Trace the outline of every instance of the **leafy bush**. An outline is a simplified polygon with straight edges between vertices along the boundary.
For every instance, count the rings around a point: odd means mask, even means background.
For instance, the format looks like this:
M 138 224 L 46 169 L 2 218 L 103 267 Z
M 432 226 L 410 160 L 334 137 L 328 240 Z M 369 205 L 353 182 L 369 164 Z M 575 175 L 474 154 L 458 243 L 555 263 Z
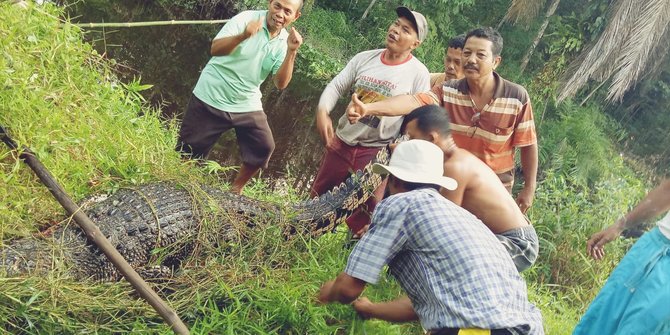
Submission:
M 615 159 L 618 155 L 613 144 L 625 136 L 625 132 L 615 122 L 596 107 L 576 107 L 572 102 L 566 102 L 558 107 L 553 118 L 543 123 L 542 128 L 538 130 L 541 136 L 540 151 L 540 157 L 543 171 L 550 170 L 581 186 L 589 186 L 602 179 L 621 175 L 625 171 L 622 158 Z
M 540 255 L 535 267 L 525 274 L 527 279 L 552 296 L 581 314 L 602 286 L 609 273 L 634 240 L 620 240 L 609 245 L 607 258 L 600 262 L 593 262 L 585 252 L 587 239 L 595 232 L 614 222 L 636 204 L 645 193 L 645 186 L 637 174 L 624 164 L 624 159 L 615 149 L 612 140 L 620 137 L 624 134 L 613 120 L 594 107 L 575 107 L 571 102 L 559 106 L 553 118 L 546 120 L 539 131 L 541 138 L 540 144 L 541 176 L 530 216 L 540 238 Z M 550 310 L 556 307 L 547 306 Z

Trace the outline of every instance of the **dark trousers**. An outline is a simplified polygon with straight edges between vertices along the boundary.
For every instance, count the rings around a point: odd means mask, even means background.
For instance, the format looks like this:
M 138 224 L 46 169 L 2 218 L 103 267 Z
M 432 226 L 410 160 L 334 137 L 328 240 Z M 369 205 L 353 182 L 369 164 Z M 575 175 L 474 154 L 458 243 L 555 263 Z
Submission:
M 270 157 L 275 147 L 273 136 L 268 124 L 266 114 L 262 111 L 257 111 L 241 113 L 231 113 L 219 110 L 203 102 L 194 95 L 192 95 L 188 105 L 186 113 L 182 122 L 176 149 L 185 155 L 198 159 L 205 158 L 219 138 L 223 133 L 231 129 L 235 129 L 237 140 L 243 163 L 255 167 L 267 168 Z

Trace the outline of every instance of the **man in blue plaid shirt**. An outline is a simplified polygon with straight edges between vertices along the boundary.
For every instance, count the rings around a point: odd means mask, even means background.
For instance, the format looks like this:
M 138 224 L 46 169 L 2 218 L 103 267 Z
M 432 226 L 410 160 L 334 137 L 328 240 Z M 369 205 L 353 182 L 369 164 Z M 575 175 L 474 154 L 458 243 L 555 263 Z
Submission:
M 391 196 L 381 202 L 373 214 L 371 228 L 356 245 L 351 254 L 344 272 L 322 286 L 318 300 L 324 303 L 334 302 L 352 303 L 361 316 L 400 322 L 419 320 L 429 334 L 455 334 L 472 329 L 481 329 L 483 334 L 544 334 L 540 311 L 528 301 L 526 287 L 505 249 L 487 227 L 473 215 L 441 196 L 438 191 L 440 187 L 452 190 L 456 188 L 456 181 L 443 175 L 443 154 L 441 149 L 428 141 L 412 140 L 397 145 L 388 166 L 377 164 L 373 167 L 377 173 L 389 174 L 388 189 Z M 386 264 L 409 297 L 381 304 L 372 304 L 365 298 L 358 299 L 367 283 L 377 283 Z

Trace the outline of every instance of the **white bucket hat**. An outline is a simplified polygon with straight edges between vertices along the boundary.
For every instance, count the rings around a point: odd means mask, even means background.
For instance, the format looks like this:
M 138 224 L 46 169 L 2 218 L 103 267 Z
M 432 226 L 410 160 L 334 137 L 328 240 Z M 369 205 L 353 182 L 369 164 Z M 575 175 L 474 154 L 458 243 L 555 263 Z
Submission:
M 444 170 L 443 162 L 444 160 L 444 155 L 441 149 L 436 145 L 428 141 L 415 139 L 399 143 L 396 147 L 392 154 L 388 165 L 383 165 L 376 162 L 373 166 L 373 171 L 382 175 L 391 174 L 397 178 L 407 182 L 439 185 L 449 190 L 454 190 L 458 187 L 455 179 L 443 176 Z

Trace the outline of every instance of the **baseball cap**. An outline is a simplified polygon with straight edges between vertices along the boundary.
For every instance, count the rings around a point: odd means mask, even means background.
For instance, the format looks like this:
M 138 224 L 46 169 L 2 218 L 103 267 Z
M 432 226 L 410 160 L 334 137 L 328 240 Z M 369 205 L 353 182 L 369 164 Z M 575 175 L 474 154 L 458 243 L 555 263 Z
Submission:
M 444 155 L 442 150 L 436 145 L 428 141 L 415 139 L 399 143 L 396 147 L 392 154 L 388 165 L 376 163 L 373 166 L 373 172 L 384 175 L 391 174 L 397 178 L 407 182 L 439 185 L 449 190 L 454 190 L 458 187 L 455 179 L 443 176 L 444 170 Z
M 409 19 L 413 24 L 418 36 L 418 40 L 422 42 L 426 38 L 428 31 L 428 24 L 426 18 L 420 13 L 415 11 L 411 11 L 409 8 L 402 6 L 396 8 L 396 12 L 399 17 L 403 17 Z

